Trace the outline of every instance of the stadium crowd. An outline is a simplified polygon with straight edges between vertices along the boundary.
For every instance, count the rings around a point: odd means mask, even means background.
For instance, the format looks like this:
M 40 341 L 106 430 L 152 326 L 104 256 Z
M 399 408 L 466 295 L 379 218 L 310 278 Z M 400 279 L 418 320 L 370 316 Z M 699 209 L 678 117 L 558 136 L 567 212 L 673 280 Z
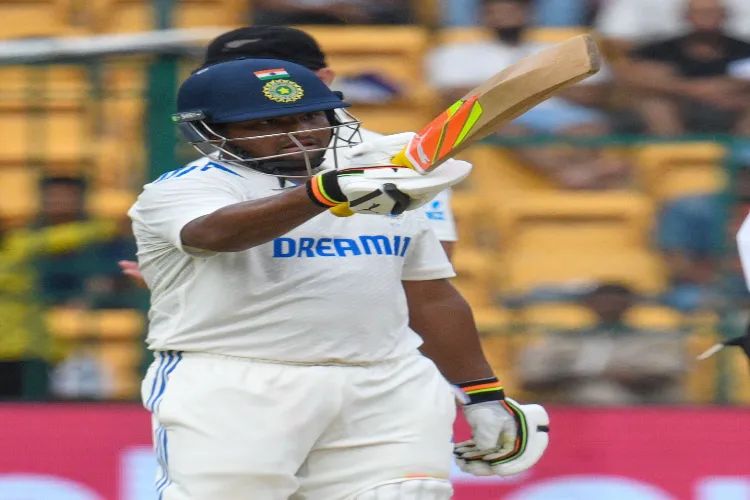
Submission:
M 443 108 L 501 69 L 550 45 L 539 33 L 595 32 L 607 60 L 599 74 L 558 94 L 507 125 L 486 143 L 502 153 L 502 160 L 546 188 L 541 193 L 576 200 L 598 195 L 639 193 L 651 207 L 646 215 L 644 251 L 658 256 L 665 285 L 645 288 L 617 274 L 544 281 L 525 287 L 490 286 L 481 307 L 505 315 L 503 320 L 478 321 L 490 339 L 507 338 L 504 342 L 487 341 L 486 349 L 498 349 L 497 363 L 512 383 L 538 400 L 600 405 L 710 402 L 718 398 L 713 381 L 693 381 L 695 351 L 745 324 L 750 299 L 735 250 L 734 235 L 750 209 L 750 4 L 742 0 L 444 0 L 433 32 L 457 35 L 435 36 L 423 60 L 424 85 L 434 92 L 435 109 Z M 52 312 L 145 311 L 149 295 L 118 268 L 118 261 L 135 261 L 135 248 L 127 219 L 104 221 L 87 213 L 87 179 L 78 175 L 46 175 L 38 183 L 39 210 L 35 219 L 4 231 L 0 253 L 0 399 L 85 399 L 136 398 L 136 390 L 117 393 L 117 372 L 101 354 L 102 332 L 92 326 L 73 336 L 57 335 Z M 318 26 L 406 25 L 421 23 L 419 11 L 408 2 L 387 0 L 254 0 L 251 20 L 256 24 Z M 333 83 L 361 106 L 388 106 L 408 91 L 384 73 L 348 73 Z M 469 257 L 484 247 L 476 242 L 482 229 L 461 216 L 461 203 L 477 208 L 472 189 L 455 190 L 460 238 L 455 261 L 461 290 L 475 289 Z M 499 233 L 488 265 L 502 270 L 513 234 Z M 647 175 L 649 162 L 689 174 L 660 178 L 657 190 L 655 177 Z M 613 268 L 619 267 L 620 247 L 597 248 Z M 637 154 L 641 145 L 667 145 L 665 156 Z M 638 320 L 637 308 L 659 311 L 654 321 Z M 146 361 L 141 337 L 136 336 L 142 363 L 131 364 L 139 370 Z M 678 190 L 668 179 L 682 179 L 700 170 Z M 565 268 L 567 253 L 548 256 Z M 569 229 L 581 222 L 571 216 L 560 223 Z M 529 311 L 559 311 L 540 320 Z M 706 171 L 715 182 L 702 182 Z M 554 241 L 555 228 L 543 241 Z

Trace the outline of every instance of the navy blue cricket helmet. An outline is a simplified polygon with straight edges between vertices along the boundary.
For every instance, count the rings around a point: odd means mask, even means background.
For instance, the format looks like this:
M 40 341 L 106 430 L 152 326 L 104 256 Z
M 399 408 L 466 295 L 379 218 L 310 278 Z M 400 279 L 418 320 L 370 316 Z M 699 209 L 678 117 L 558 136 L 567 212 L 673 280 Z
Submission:
M 351 121 L 341 122 L 335 111 L 349 106 L 340 93 L 332 91 L 313 71 L 292 62 L 269 59 L 239 59 L 209 66 L 195 72 L 183 82 L 178 91 L 177 111 L 172 118 L 190 143 L 206 156 L 252 168 L 273 175 L 284 175 L 285 171 L 298 170 L 304 165 L 309 173 L 321 164 L 326 150 L 347 147 L 356 142 L 353 137 L 358 134 L 359 122 L 350 115 Z M 299 159 L 299 153 L 291 153 L 262 158 L 252 158 L 244 151 L 232 145 L 233 140 L 221 135 L 221 124 L 265 119 L 314 112 L 326 112 L 333 135 L 332 145 L 314 150 L 299 145 L 304 154 L 304 160 L 283 158 L 296 155 Z M 346 139 L 340 131 L 343 126 L 353 132 Z M 293 135 L 299 132 L 285 134 L 297 142 Z

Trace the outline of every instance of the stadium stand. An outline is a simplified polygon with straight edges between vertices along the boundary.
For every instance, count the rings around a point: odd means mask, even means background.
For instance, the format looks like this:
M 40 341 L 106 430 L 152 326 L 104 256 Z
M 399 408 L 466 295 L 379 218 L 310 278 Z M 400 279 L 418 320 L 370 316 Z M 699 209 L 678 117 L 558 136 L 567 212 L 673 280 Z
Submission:
M 718 192 L 729 184 L 723 165 L 727 149 L 717 142 L 652 142 L 631 148 L 640 190 L 577 193 L 561 192 L 546 178 L 516 161 L 508 148 L 488 143 L 473 147 L 464 157 L 476 165 L 471 177 L 454 191 L 453 205 L 461 237 L 453 259 L 459 276 L 453 282 L 472 305 L 491 364 L 512 391 L 515 383 L 512 360 L 520 348 L 541 338 L 539 327 L 577 328 L 591 324 L 591 312 L 573 303 L 534 304 L 512 309 L 500 304 L 505 296 L 525 293 L 539 286 L 594 280 L 624 282 L 643 294 L 657 294 L 667 286 L 663 265 L 650 240 L 655 210 L 661 203 L 688 193 Z M 4 146 L 0 151 L 0 217 L 5 228 L 26 224 L 37 210 L 36 190 L 40 173 L 87 174 L 94 188 L 87 203 L 94 216 L 121 218 L 146 176 L 145 100 L 151 56 L 108 57 L 99 67 L 82 64 L 0 66 L 0 127 L 4 132 Z M 327 52 L 330 66 L 344 77 L 374 72 L 392 81 L 402 93 L 398 99 L 383 105 L 357 104 L 352 110 L 369 128 L 385 134 L 418 129 L 438 111 L 435 93 L 423 82 L 423 56 L 436 41 L 485 40 L 489 33 L 473 28 L 455 28 L 432 31 L 436 1 L 418 2 L 421 25 L 397 27 L 335 27 L 305 26 Z M 0 39 L 144 31 L 156 27 L 151 3 L 144 0 L 95 0 L 85 13 L 73 0 L 0 0 Z M 117 398 L 136 398 L 144 321 L 142 312 L 134 309 L 89 311 L 66 308 L 50 310 L 45 318 L 53 335 L 61 340 L 93 336 L 101 340 L 100 357 L 114 370 Z M 688 332 L 686 348 L 693 355 L 715 342 L 721 331 L 715 315 L 683 315 L 663 306 L 641 304 L 629 312 L 628 321 L 638 327 L 661 330 L 681 328 Z M 244 0 L 188 0 L 176 3 L 175 27 L 222 26 L 228 29 L 244 24 L 251 16 L 251 2 Z M 692 367 L 684 383 L 691 402 L 706 403 L 714 401 L 720 369 L 714 358 Z M 737 354 L 730 363 L 729 400 L 743 404 L 750 404 L 744 360 Z M 554 43 L 585 31 L 582 27 L 533 29 L 530 38 L 541 43 Z M 184 77 L 195 65 L 195 60 L 180 60 L 180 71 Z

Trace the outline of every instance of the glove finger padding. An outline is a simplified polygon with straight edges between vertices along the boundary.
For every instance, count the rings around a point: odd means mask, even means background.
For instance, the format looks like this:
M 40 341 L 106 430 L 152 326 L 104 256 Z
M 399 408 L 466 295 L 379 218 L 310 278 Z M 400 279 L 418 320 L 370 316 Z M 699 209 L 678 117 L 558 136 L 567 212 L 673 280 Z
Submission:
M 512 411 L 518 427 L 518 435 L 512 450 L 480 450 L 473 441 L 460 442 L 454 446 L 454 452 L 457 464 L 465 472 L 477 475 L 492 475 L 507 476 L 517 474 L 530 468 L 540 460 L 547 448 L 549 441 L 549 417 L 545 409 L 539 405 L 521 405 L 509 398 L 505 398 L 506 403 Z
M 345 169 L 351 169 L 392 165 L 407 168 L 399 165 L 394 165 L 392 161 L 393 157 L 403 150 L 409 142 L 416 134 L 409 132 L 404 133 L 382 136 L 360 144 L 346 151 L 345 158 Z

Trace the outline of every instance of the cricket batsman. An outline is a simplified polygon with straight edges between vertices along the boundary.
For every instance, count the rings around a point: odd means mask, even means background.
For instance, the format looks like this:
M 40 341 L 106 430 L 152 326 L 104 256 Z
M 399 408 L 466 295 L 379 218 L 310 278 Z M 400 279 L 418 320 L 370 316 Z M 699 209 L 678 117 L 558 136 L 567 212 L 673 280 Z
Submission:
M 448 500 L 453 494 L 448 478 L 452 453 L 463 470 L 479 475 L 511 475 L 532 467 L 546 450 L 548 417 L 541 405 L 521 405 L 506 397 L 483 355 L 469 306 L 447 280 L 455 274 L 436 236 L 416 209 L 470 173 L 466 162 L 448 161 L 427 175 L 391 164 L 391 158 L 404 147 L 413 134 L 386 136 L 352 147 L 359 122 L 340 119 L 347 104 L 309 69 L 283 60 L 242 59 L 211 65 L 194 73 L 180 86 L 175 120 L 186 139 L 205 156 L 148 184 L 129 212 L 137 242 L 139 265 L 152 296 L 147 344 L 156 356 L 141 386 L 144 405 L 153 415 L 154 443 L 159 464 L 156 489 L 163 500 Z M 456 394 L 460 397 L 474 440 L 452 445 Z M 336 216 L 343 204 L 355 215 Z
M 284 26 L 251 26 L 236 29 L 220 35 L 209 44 L 205 54 L 204 67 L 214 64 L 242 58 L 255 58 L 278 59 L 292 62 L 311 69 L 328 87 L 335 81 L 336 72 L 328 66 L 325 54 L 313 37 L 301 30 Z M 457 232 L 450 199 L 451 191 L 448 189 L 441 192 L 429 203 L 417 209 L 425 215 L 427 222 L 436 234 L 450 259 L 457 239 Z M 145 286 L 136 262 L 120 261 L 120 265 L 124 273 L 141 286 Z M 368 142 L 382 135 L 360 127 L 359 134 L 363 142 Z

